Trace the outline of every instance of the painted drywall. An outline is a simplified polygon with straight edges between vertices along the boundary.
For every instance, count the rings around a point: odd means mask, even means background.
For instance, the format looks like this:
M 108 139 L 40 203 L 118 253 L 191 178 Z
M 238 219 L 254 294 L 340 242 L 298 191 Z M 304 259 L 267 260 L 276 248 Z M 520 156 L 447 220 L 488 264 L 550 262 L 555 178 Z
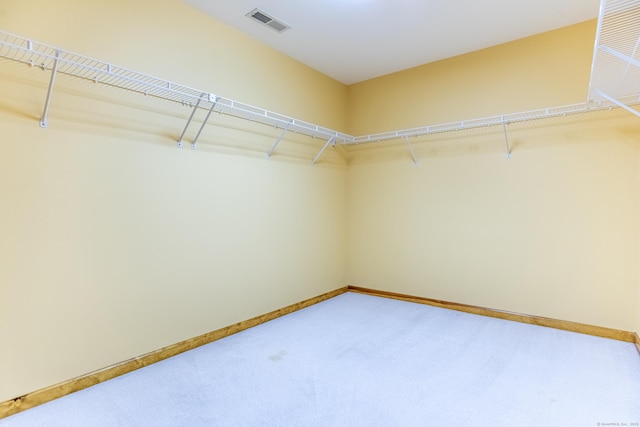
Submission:
M 589 21 L 505 44 L 384 76 L 349 86 L 348 132 L 358 135 L 437 124 L 582 102 L 586 99 L 596 26 L 596 21 Z
M 638 143 L 640 131 L 636 117 L 622 110 L 507 126 L 513 157 L 506 159 L 505 137 L 500 127 L 445 134 L 411 140 L 420 164 L 415 168 L 405 143 L 363 145 L 350 150 L 348 222 L 348 279 L 355 285 L 627 330 L 637 329 L 638 185 Z M 367 82 L 350 88 L 352 131 L 394 129 L 586 101 L 594 23 L 588 22 Z
M 353 164 L 349 172 L 349 283 L 367 287 L 517 312 L 628 330 L 633 330 L 636 320 L 636 271 L 638 220 L 637 181 L 637 132 L 628 117 L 618 117 L 610 127 L 600 124 L 563 124 L 560 130 L 512 129 L 512 136 L 518 143 L 510 160 L 505 159 L 500 142 L 500 133 L 484 138 L 470 136 L 455 149 L 448 147 L 433 152 L 419 143 L 416 147 L 420 164 L 416 169 L 405 151 L 388 153 L 388 158 Z
M 47 130 L 38 126 L 50 73 L 6 60 L 0 61 L 0 237 L 0 402 L 343 286 L 345 282 L 346 170 L 343 158 L 329 149 L 314 168 L 309 163 L 323 142 L 288 134 L 270 161 L 264 156 L 281 131 L 215 114 L 201 136 L 197 151 L 188 147 L 204 114 L 198 114 L 181 151 L 175 142 L 190 113 L 188 108 L 59 75 L 54 89 Z M 142 71 L 332 127 L 342 127 L 345 87 L 260 45 L 177 1 L 3 1 L 0 7 L 0 28 Z

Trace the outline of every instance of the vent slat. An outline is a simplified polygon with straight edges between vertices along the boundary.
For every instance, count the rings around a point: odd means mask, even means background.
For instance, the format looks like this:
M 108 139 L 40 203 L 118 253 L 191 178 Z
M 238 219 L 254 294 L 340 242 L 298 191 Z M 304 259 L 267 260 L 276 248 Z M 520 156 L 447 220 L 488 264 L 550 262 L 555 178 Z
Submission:
M 280 33 L 281 33 L 291 28 L 291 27 L 280 20 L 275 18 L 269 14 L 262 10 L 257 8 L 244 15 L 260 24 L 270 28 Z

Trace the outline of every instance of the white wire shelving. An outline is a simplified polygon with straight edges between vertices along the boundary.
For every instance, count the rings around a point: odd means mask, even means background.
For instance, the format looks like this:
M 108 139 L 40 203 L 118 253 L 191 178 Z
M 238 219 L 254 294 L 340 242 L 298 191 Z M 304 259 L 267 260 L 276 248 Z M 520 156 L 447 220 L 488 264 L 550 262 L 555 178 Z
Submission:
M 356 144 L 383 141 L 410 137 L 423 136 L 455 131 L 475 129 L 485 127 L 506 125 L 514 123 L 559 117 L 597 111 L 608 110 L 619 106 L 608 100 L 599 100 L 597 101 L 588 101 L 581 103 L 533 110 L 502 115 L 498 115 L 480 118 L 413 128 L 354 137 L 351 141 L 344 142 L 344 144 Z M 640 95 L 633 95 L 625 97 L 621 97 L 619 101 L 631 106 L 640 104 Z
M 183 138 L 197 110 L 206 110 L 207 114 L 191 144 L 193 149 L 211 114 L 216 112 L 278 128 L 282 131 L 265 157 L 270 158 L 287 131 L 325 140 L 324 145 L 312 161 L 314 165 L 329 146 L 359 144 L 404 139 L 410 149 L 414 163 L 418 164 L 408 138 L 484 127 L 499 126 L 503 127 L 508 157 L 511 153 L 506 125 L 510 124 L 610 109 L 620 107 L 640 116 L 639 112 L 632 107 L 640 104 L 640 0 L 602 0 L 592 67 L 589 100 L 582 103 L 514 113 L 358 136 L 351 135 L 200 90 L 195 89 L 25 38 L 8 32 L 0 31 L 0 57 L 51 71 L 51 78 L 40 124 L 43 128 L 48 126 L 48 109 L 55 82 L 55 78 L 58 73 L 178 103 L 192 108 L 191 114 L 177 142 L 181 147 Z
M 630 112 L 640 116 L 640 112 L 632 108 L 622 99 L 630 95 L 640 93 L 640 0 L 602 0 L 600 8 L 592 66 L 589 92 L 591 100 L 606 100 L 626 109 Z
M 16 61 L 51 72 L 51 78 L 40 124 L 43 128 L 48 126 L 48 109 L 55 82 L 55 76 L 59 73 L 86 80 L 182 104 L 194 108 L 178 142 L 181 147 L 183 137 L 197 109 L 207 110 L 208 114 L 192 144 L 195 149 L 195 143 L 211 112 L 217 112 L 312 137 L 326 140 L 333 144 L 352 140 L 353 136 L 298 119 L 270 111 L 234 100 L 165 80 L 82 55 L 6 32 L 0 30 L 0 57 Z M 272 154 L 274 147 L 267 156 Z

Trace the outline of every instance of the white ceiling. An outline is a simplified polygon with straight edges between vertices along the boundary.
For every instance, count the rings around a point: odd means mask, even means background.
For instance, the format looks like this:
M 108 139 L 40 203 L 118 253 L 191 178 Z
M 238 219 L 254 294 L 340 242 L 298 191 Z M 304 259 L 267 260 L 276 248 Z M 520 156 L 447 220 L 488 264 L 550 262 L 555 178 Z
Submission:
M 598 14 L 599 0 L 182 0 L 187 3 L 305 64 L 346 84 L 350 84 L 420 65 L 514 40 L 553 29 L 595 18 Z M 255 8 L 259 8 L 293 28 L 281 34 L 244 16 Z

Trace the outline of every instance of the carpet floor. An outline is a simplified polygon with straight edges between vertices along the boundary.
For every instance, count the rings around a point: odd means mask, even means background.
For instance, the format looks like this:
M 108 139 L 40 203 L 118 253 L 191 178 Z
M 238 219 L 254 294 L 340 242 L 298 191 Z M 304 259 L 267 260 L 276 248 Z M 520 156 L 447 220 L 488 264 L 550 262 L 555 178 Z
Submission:
M 347 293 L 226 338 L 1 420 L 0 427 L 55 426 L 65 427 L 158 426 L 462 426 L 557 426 L 640 425 L 640 357 L 633 344 L 401 301 L 353 293 Z

